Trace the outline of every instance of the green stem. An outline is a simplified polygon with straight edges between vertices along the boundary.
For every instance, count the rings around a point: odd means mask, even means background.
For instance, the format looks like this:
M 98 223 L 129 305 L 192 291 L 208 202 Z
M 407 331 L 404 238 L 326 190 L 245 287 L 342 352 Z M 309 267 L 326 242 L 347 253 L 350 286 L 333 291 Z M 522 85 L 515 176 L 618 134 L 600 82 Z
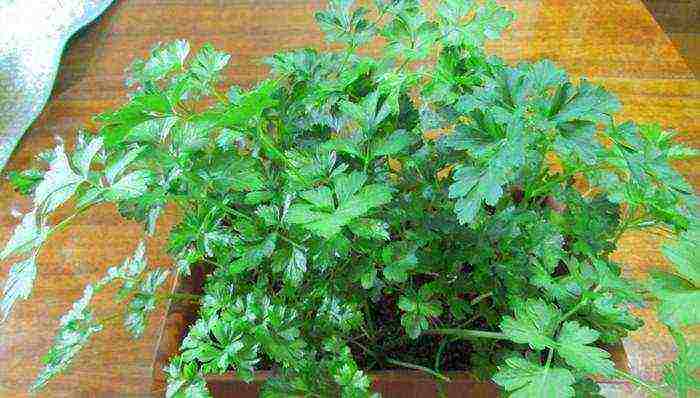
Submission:
M 65 229 L 70 223 L 74 219 L 92 207 L 93 203 L 80 209 L 70 216 L 63 220 L 53 227 L 49 229 L 43 241 L 36 249 L 35 255 L 39 256 L 38 255 L 39 251 L 43 248 L 43 243 L 52 235 Z M 31 245 L 39 238 L 35 237 L 25 243 L 14 250 L 14 252 L 18 252 Z
M 385 359 L 389 363 L 406 368 L 422 371 L 431 375 L 441 380 L 446 382 L 450 382 L 451 380 L 450 378 L 440 373 L 426 367 L 410 363 L 400 361 L 389 358 Z
M 501 340 L 507 339 L 507 336 L 503 333 L 486 331 L 474 330 L 462 329 L 447 328 L 443 329 L 430 329 L 423 333 L 428 334 L 447 335 L 465 339 L 472 338 L 485 338 Z
M 442 355 L 444 351 L 445 348 L 450 341 L 449 337 L 446 337 L 442 339 L 437 351 L 434 366 L 435 370 L 439 370 L 441 365 L 442 360 Z
M 544 371 L 541 383 L 540 390 L 540 394 L 542 394 L 547 381 L 547 379 L 553 355 L 554 350 L 553 348 L 549 348 L 545 365 L 545 371 Z
M 341 66 L 338 70 L 338 75 L 339 77 L 341 72 L 345 70 L 346 67 L 350 57 L 355 50 L 355 46 L 354 42 L 349 44 L 348 48 L 346 49 L 345 56 L 342 62 Z
M 584 298 L 570 310 L 560 319 L 559 324 L 561 324 L 576 313 L 576 312 L 589 303 L 590 299 L 586 297 L 587 298 Z M 597 292 L 600 290 L 601 286 L 599 285 L 593 289 L 593 292 Z
M 278 231 L 277 234 L 278 237 L 284 241 L 288 243 L 294 247 L 300 250 L 305 251 L 305 248 L 285 236 Z
M 156 293 L 156 299 L 168 299 L 188 301 L 194 302 L 198 302 L 202 298 L 198 295 L 186 293 L 180 293 L 174 292 L 176 293 Z
M 174 198 L 183 200 L 184 204 L 179 205 L 181 209 L 185 210 L 184 206 L 193 200 L 199 201 L 202 200 L 210 203 L 217 206 L 222 210 L 227 213 L 237 216 L 246 220 L 250 222 L 254 222 L 253 218 L 239 211 L 234 209 L 227 205 L 225 203 L 207 196 L 208 195 L 202 195 L 204 196 L 194 198 L 189 196 L 181 195 L 169 195 Z
M 297 172 L 297 168 L 282 151 L 275 146 L 273 141 L 266 135 L 261 122 L 258 125 L 257 132 L 257 136 L 260 141 L 274 157 L 282 161 L 287 168 L 288 171 L 295 175 L 299 180 L 308 185 L 308 183 L 304 177 Z
M 561 174 L 557 177 L 548 181 L 543 185 L 540 186 L 532 191 L 526 193 L 525 198 L 526 201 L 535 197 L 541 193 L 546 192 L 551 188 L 557 184 L 563 182 L 567 180 L 576 174 L 581 173 L 609 168 L 608 166 L 597 166 L 593 167 L 586 167 L 573 170 L 567 173 Z
M 492 296 L 493 293 L 492 292 L 488 292 L 480 295 L 473 299 L 470 303 L 472 305 L 474 305 L 487 298 Z
M 101 318 L 99 318 L 96 322 L 97 324 L 102 325 L 104 326 L 105 324 L 118 318 L 124 314 L 120 312 Z
M 633 375 L 619 369 L 615 369 L 614 374 L 618 377 L 625 379 L 629 381 L 633 384 L 640 387 L 644 388 L 653 394 L 658 397 L 662 397 L 663 395 L 661 391 L 657 388 L 647 383 L 643 380 Z
M 47 238 L 54 233 L 59 232 L 65 229 L 70 223 L 74 219 L 85 212 L 92 207 L 92 204 L 79 209 L 73 214 L 60 222 L 55 226 L 48 232 Z
M 227 105 L 229 104 L 228 99 L 225 97 L 220 93 L 212 86 L 211 89 L 214 95 L 222 104 Z
M 366 325 L 370 332 L 371 336 L 367 336 L 373 341 L 377 340 L 376 339 L 375 335 L 376 331 L 374 327 L 374 323 L 371 315 L 369 303 L 368 303 L 366 299 L 363 303 L 363 308 L 365 315 L 367 319 Z
M 362 344 L 351 338 L 350 342 L 356 345 L 362 349 L 365 353 L 369 355 L 374 359 L 376 363 L 381 365 L 384 363 L 383 362 L 379 356 L 373 351 L 368 348 Z

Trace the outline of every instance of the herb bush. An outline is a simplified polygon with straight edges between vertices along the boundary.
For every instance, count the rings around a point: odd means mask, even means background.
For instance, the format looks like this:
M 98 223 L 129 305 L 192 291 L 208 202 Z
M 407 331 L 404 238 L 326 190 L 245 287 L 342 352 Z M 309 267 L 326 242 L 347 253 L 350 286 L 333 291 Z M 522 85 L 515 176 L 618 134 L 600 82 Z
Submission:
M 444 370 L 469 369 L 478 378 L 491 379 L 514 397 L 597 396 L 595 376 L 628 379 L 656 395 L 697 393 L 700 345 L 685 340 L 683 329 L 698 323 L 700 302 L 699 227 L 694 190 L 669 164 L 697 152 L 672 142 L 673 133 L 658 126 L 615 121 L 618 99 L 586 79 L 574 82 L 549 60 L 510 66 L 483 51 L 484 41 L 497 38 L 513 19 L 513 14 L 491 1 L 448 0 L 427 8 L 415 0 L 376 0 L 371 8 L 355 6 L 352 0 L 334 0 L 315 17 L 329 42 L 341 44 L 332 52 L 304 49 L 276 54 L 267 60 L 272 76 L 248 91 L 234 86 L 223 94 L 216 89 L 229 56 L 206 45 L 188 59 L 189 45 L 184 40 L 154 47 L 149 59 L 132 64 L 127 83 L 135 87 L 126 105 L 98 116 L 99 132 L 80 134 L 72 152 L 61 145 L 38 156 L 49 167 L 10 173 L 15 189 L 33 197 L 33 210 L 24 215 L 0 257 L 17 259 L 5 284 L 1 308 L 6 319 L 16 301 L 31 294 L 38 254 L 47 237 L 93 206 L 115 202 L 122 216 L 143 223 L 149 236 L 166 204 L 175 204 L 182 219 L 170 233 L 171 268 L 148 268 L 142 242 L 131 257 L 85 288 L 83 295 L 60 321 L 58 333 L 32 389 L 38 389 L 63 370 L 103 325 L 89 301 L 108 284 L 120 284 L 116 298 L 125 302 L 124 326 L 137 338 L 144 330 L 149 313 L 165 298 L 199 301 L 199 316 L 168 368 L 168 397 L 208 397 L 204 375 L 232 370 L 248 381 L 256 369 L 273 368 L 274 376 L 264 386 L 263 396 L 373 397 L 365 370 L 405 367 L 423 370 L 444 381 Z M 678 358 L 666 366 L 662 382 L 642 381 L 615 368 L 607 348 L 643 324 L 628 308 L 653 303 L 678 344 Z M 674 265 L 673 273 L 654 272 L 645 284 L 626 279 L 611 257 L 623 232 L 642 229 L 654 231 L 672 240 L 663 250 Z M 188 274 L 193 267 L 209 268 L 202 297 L 176 296 L 157 292 L 171 273 Z M 73 197 L 75 214 L 50 226 L 49 215 Z M 380 36 L 384 48 L 376 58 L 357 51 Z

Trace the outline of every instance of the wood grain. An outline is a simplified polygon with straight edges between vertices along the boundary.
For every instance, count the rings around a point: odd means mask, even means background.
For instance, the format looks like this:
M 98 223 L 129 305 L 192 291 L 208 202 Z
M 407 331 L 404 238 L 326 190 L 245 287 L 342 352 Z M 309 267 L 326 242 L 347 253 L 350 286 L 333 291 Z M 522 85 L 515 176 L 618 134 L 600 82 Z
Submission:
M 251 85 L 267 72 L 259 60 L 276 50 L 305 46 L 324 46 L 312 19 L 313 11 L 323 6 L 321 1 L 287 0 L 212 1 L 180 0 L 133 0 L 117 2 L 98 22 L 73 41 L 66 54 L 52 98 L 8 165 L 11 170 L 27 167 L 35 153 L 53 145 L 54 136 L 62 137 L 71 145 L 74 132 L 81 126 L 92 126 L 91 115 L 125 101 L 123 71 L 136 57 L 143 57 L 154 42 L 187 37 L 195 48 L 207 41 L 234 55 L 225 77 L 227 84 Z M 512 0 L 504 1 L 521 15 L 514 28 L 505 35 L 504 40 L 489 47 L 509 61 L 547 57 L 568 69 L 573 76 L 586 76 L 615 90 L 625 106 L 619 119 L 654 120 L 685 132 L 680 140 L 700 148 L 700 84 L 640 0 Z M 42 254 L 37 284 L 32 299 L 21 303 L 12 317 L 0 329 L 0 396 L 20 397 L 39 369 L 39 358 L 48 348 L 60 316 L 81 293 L 83 284 L 98 279 L 107 267 L 120 262 L 134 250 L 138 239 L 139 226 L 120 220 L 114 208 L 97 209 L 79 219 L 75 227 L 53 238 Z M 151 385 L 151 367 L 159 326 L 157 313 L 142 340 L 132 342 L 119 327 L 105 331 L 81 354 L 70 372 L 51 383 L 42 397 L 71 397 L 148 396 Z M 655 247 L 659 242 L 644 236 L 627 236 L 619 254 L 631 274 L 640 275 L 651 265 L 663 263 Z M 5 242 L 16 222 L 9 209 L 27 210 L 30 204 L 2 183 L 0 187 L 0 240 Z M 659 332 L 655 327 L 636 334 L 630 346 L 639 352 L 634 371 L 654 375 L 651 356 L 668 345 L 650 346 L 648 337 Z M 170 264 L 163 247 L 165 236 L 175 217 L 170 213 L 149 248 L 152 264 Z M 96 301 L 100 314 L 110 314 L 119 308 L 108 292 Z M 698 161 L 681 167 L 697 189 L 700 184 Z M 11 264 L 1 263 L 0 274 L 3 281 Z

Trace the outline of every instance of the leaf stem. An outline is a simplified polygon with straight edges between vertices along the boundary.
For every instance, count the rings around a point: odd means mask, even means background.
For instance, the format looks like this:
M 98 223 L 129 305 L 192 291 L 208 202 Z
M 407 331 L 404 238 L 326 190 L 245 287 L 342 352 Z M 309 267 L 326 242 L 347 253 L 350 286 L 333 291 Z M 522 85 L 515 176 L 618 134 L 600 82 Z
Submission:
M 287 168 L 287 171 L 290 172 L 302 182 L 308 185 L 308 181 L 299 173 L 298 174 L 297 168 L 282 151 L 275 146 L 273 141 L 266 135 L 263 126 L 263 122 L 258 123 L 257 132 L 257 136 L 263 146 L 267 148 L 271 153 L 275 157 L 282 161 Z
M 451 380 L 450 378 L 436 371 L 426 367 L 418 365 L 397 360 L 389 358 L 387 357 L 386 362 L 399 366 L 406 368 L 422 371 L 431 375 L 441 380 L 446 382 L 450 382 Z
M 188 301 L 196 303 L 202 298 L 199 295 L 186 293 L 180 293 L 174 292 L 172 293 L 156 293 L 155 295 L 156 299 L 168 299 Z
M 532 191 L 526 193 L 525 198 L 526 201 L 535 197 L 539 194 L 547 191 L 555 185 L 564 181 L 579 173 L 583 173 L 593 171 L 609 168 L 609 166 L 595 166 L 593 167 L 588 167 L 580 168 L 561 174 L 557 177 L 550 180 L 545 183 Z
M 229 104 L 228 99 L 224 97 L 221 93 L 218 92 L 215 87 L 212 86 L 211 89 L 214 95 L 222 104 L 227 105 Z
M 578 303 L 570 310 L 560 319 L 559 324 L 561 324 L 564 322 L 573 315 L 590 301 L 588 297 L 587 297 L 585 298 L 584 298 Z M 593 292 L 597 292 L 600 290 L 601 286 L 599 285 L 593 289 Z
M 450 343 L 450 338 L 448 337 L 444 337 L 441 341 L 436 354 L 434 366 L 435 370 L 439 370 L 442 362 L 442 355 L 446 346 Z
M 122 312 L 118 312 L 108 316 L 100 318 L 95 322 L 103 326 L 107 323 L 116 319 L 123 315 L 123 313 Z
M 463 329 L 447 328 L 442 329 L 430 329 L 424 332 L 425 334 L 440 335 L 447 335 L 456 337 L 464 339 L 473 338 L 485 338 L 501 340 L 507 339 L 507 336 L 503 333 L 486 331 L 474 330 Z
M 643 380 L 631 374 L 621 370 L 615 368 L 614 374 L 618 377 L 625 379 L 629 381 L 633 384 L 640 387 L 644 388 L 653 394 L 658 397 L 662 397 L 663 395 L 659 389 L 649 384 Z
M 473 305 L 474 305 L 487 298 L 492 296 L 493 292 L 487 292 L 489 293 L 485 293 L 478 296 L 472 300 L 471 300 L 470 304 Z
M 277 230 L 277 234 L 279 238 L 288 243 L 294 247 L 300 250 L 305 252 L 306 250 L 306 248 L 288 238 L 284 235 L 278 231 Z

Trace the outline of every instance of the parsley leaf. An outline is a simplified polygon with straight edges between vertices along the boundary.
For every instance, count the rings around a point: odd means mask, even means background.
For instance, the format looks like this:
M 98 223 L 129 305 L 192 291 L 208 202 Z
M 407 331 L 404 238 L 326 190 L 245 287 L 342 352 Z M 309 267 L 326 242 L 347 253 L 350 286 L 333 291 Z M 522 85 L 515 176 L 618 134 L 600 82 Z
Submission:
M 615 369 L 608 352 L 600 348 L 587 345 L 596 341 L 599 337 L 599 333 L 592 329 L 581 325 L 575 321 L 569 321 L 564 323 L 557 337 L 557 352 L 563 357 L 567 364 L 588 373 L 599 374 L 606 376 L 612 376 Z
M 44 386 L 53 377 L 67 368 L 75 356 L 89 341 L 92 335 L 102 330 L 102 326 L 95 323 L 89 307 L 90 302 L 93 296 L 94 290 L 92 285 L 87 285 L 81 298 L 75 303 L 70 311 L 61 317 L 60 321 L 59 332 L 55 337 L 52 348 L 49 351 L 42 359 L 44 367 L 31 387 L 34 391 Z
M 431 294 L 423 290 L 411 296 L 404 295 L 399 298 L 398 307 L 405 312 L 401 317 L 401 323 L 404 327 L 409 337 L 416 339 L 424 330 L 428 329 L 429 323 L 429 319 L 438 316 L 442 313 L 442 308 L 439 302 L 431 299 Z
M 329 238 L 340 232 L 342 228 L 355 219 L 366 214 L 371 209 L 390 202 L 391 194 L 389 188 L 383 185 L 373 184 L 363 186 L 365 177 L 361 174 L 355 174 L 356 177 L 340 178 L 336 180 L 334 190 L 338 203 L 330 212 L 325 209 L 329 203 L 330 188 L 325 187 L 308 193 L 303 197 L 311 204 L 297 203 L 292 205 L 287 212 L 285 220 L 291 224 L 297 224 L 310 231 L 322 237 Z
M 504 366 L 499 366 L 499 371 L 492 378 L 494 382 L 501 386 L 510 393 L 509 397 L 514 398 L 536 398 L 563 397 L 575 397 L 573 386 L 575 380 L 573 375 L 569 370 L 561 368 L 545 368 L 524 358 L 517 356 L 506 358 Z
M 34 205 L 44 213 L 52 212 L 72 196 L 84 180 L 83 176 L 76 174 L 72 168 L 67 157 L 63 146 L 60 145 L 54 149 L 54 157 L 42 181 L 36 186 L 34 196 Z
M 542 300 L 528 299 L 526 302 L 515 308 L 515 317 L 508 316 L 504 316 L 500 325 L 503 332 L 507 335 L 509 339 L 517 343 L 528 344 L 534 349 L 542 350 L 546 347 L 552 347 L 554 344 L 552 338 L 555 328 L 561 315 L 558 309 Z
M 2 322 L 6 320 L 15 304 L 18 299 L 27 299 L 31 293 L 36 275 L 36 256 L 31 256 L 14 264 L 10 269 L 3 291 L 3 297 L 0 303 L 0 310 L 2 313 Z

